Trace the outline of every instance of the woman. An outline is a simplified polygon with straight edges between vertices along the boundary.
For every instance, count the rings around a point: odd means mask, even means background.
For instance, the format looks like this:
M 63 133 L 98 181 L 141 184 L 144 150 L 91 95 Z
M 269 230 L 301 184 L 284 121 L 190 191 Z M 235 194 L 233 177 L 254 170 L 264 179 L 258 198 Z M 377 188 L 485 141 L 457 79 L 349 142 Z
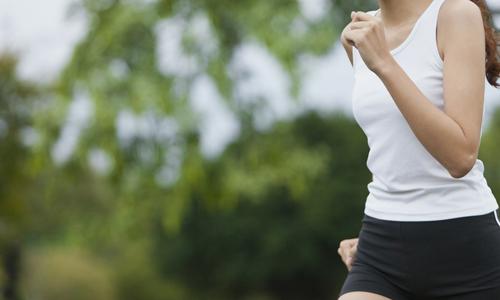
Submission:
M 375 11 L 351 13 L 352 20 L 343 31 L 341 38 L 354 70 L 355 81 L 352 96 L 353 115 L 366 135 L 370 151 L 366 163 L 373 176 L 368 186 L 369 193 L 366 202 L 359 238 L 342 241 L 339 251 L 349 270 L 339 295 L 341 300 L 416 299 L 500 300 L 500 223 L 498 219 L 498 204 L 483 175 L 484 165 L 477 157 L 481 138 L 485 79 L 496 88 L 500 70 L 494 32 L 490 24 L 490 15 L 483 0 L 379 0 L 379 9 Z

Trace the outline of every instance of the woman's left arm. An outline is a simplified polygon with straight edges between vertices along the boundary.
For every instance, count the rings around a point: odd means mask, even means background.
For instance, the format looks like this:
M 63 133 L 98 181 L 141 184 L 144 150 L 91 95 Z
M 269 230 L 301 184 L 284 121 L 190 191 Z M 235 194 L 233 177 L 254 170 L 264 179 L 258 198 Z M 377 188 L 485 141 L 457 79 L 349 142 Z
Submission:
M 394 59 L 392 55 L 383 55 L 384 59 L 377 59 L 378 63 L 371 66 L 372 71 L 377 74 L 392 96 L 395 103 L 409 124 L 415 135 L 423 145 L 448 171 L 455 179 L 465 176 L 472 168 L 477 158 L 480 140 L 480 134 L 483 111 L 485 80 L 485 37 L 481 13 L 478 7 L 470 1 L 447 1 L 443 5 L 440 17 L 440 31 L 442 35 L 444 59 L 443 72 L 443 84 L 444 112 L 430 102 Z M 361 19 L 369 20 L 374 17 L 361 12 Z M 448 3 L 450 7 L 444 7 Z

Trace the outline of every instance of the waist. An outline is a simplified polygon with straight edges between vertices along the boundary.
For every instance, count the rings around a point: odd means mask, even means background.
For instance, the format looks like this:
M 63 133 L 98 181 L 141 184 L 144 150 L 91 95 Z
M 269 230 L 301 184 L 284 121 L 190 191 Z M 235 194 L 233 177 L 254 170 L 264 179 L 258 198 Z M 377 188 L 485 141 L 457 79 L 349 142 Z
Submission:
M 418 189 L 395 192 L 387 192 L 369 185 L 369 194 L 366 199 L 365 212 L 369 215 L 387 220 L 412 221 L 424 221 L 439 220 L 474 215 L 489 212 L 499 207 L 496 199 L 488 187 L 479 188 L 458 188 L 452 189 L 446 188 L 424 189 Z

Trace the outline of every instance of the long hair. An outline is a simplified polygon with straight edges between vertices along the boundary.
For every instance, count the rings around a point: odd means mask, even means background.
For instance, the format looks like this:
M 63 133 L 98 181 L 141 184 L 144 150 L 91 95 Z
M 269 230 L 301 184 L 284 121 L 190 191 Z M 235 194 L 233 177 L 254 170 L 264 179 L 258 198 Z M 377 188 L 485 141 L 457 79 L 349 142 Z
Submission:
M 483 20 L 483 24 L 485 33 L 486 59 L 486 73 L 487 81 L 493 86 L 497 88 L 500 87 L 500 83 L 497 82 L 500 75 L 500 63 L 498 60 L 498 46 L 500 38 L 496 32 L 491 20 L 491 14 L 484 0 L 470 0 L 474 3 L 480 8 Z

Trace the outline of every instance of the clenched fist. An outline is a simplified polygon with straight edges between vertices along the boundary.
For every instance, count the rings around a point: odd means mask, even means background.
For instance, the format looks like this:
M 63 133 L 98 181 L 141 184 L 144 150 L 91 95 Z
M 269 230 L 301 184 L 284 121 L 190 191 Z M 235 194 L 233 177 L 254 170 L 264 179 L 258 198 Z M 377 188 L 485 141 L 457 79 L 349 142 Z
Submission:
M 351 270 L 352 264 L 355 258 L 355 256 L 357 249 L 358 242 L 358 238 L 352 238 L 350 239 L 345 239 L 341 241 L 338 249 L 338 253 L 341 257 L 342 260 L 345 264 L 349 272 Z
M 391 60 L 392 56 L 386 41 L 384 26 L 381 19 L 361 11 L 351 13 L 351 17 L 352 21 L 344 28 L 341 37 L 342 42 L 356 47 L 368 68 L 377 73 L 381 67 Z

